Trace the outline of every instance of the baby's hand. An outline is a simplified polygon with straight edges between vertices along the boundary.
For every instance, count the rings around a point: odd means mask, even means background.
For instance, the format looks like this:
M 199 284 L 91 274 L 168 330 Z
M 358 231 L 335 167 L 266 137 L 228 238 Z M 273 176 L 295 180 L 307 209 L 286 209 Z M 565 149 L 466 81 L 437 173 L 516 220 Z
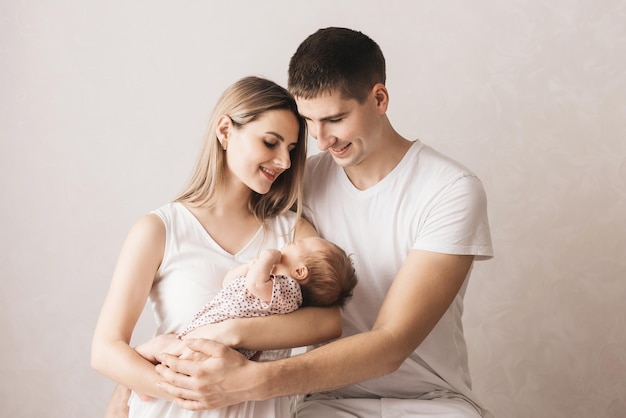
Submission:
M 176 334 L 162 334 L 136 347 L 135 350 L 144 358 L 154 364 L 159 363 L 156 358 L 159 354 L 166 353 L 178 356 L 183 353 L 186 348 L 183 342 L 177 338 Z

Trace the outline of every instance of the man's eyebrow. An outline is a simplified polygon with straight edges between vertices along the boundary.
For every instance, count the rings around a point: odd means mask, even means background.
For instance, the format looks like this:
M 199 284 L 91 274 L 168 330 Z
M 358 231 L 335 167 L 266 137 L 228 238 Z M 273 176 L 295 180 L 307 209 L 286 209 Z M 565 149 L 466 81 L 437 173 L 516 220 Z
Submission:
M 320 122 L 323 122 L 331 120 L 338 119 L 345 117 L 350 112 L 345 111 L 344 112 L 340 112 L 332 115 L 326 116 L 322 118 L 319 119 Z M 305 119 L 308 120 L 312 120 L 312 119 L 304 115 L 300 115 Z

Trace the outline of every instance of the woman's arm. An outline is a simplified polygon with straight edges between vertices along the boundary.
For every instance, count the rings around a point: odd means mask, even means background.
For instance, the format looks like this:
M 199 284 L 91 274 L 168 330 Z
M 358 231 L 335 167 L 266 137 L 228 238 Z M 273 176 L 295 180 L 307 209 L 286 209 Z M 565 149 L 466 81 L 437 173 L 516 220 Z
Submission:
M 165 228 L 158 215 L 150 214 L 139 219 L 131 229 L 121 251 L 112 279 L 111 284 L 103 305 L 93 337 L 91 363 L 93 368 L 113 380 L 140 393 L 160 398 L 173 399 L 167 394 L 159 390 L 156 385 L 160 378 L 151 363 L 139 355 L 129 344 L 133 330 L 142 311 L 153 282 L 154 277 L 163 256 L 165 241 Z
M 272 315 L 264 317 L 244 318 L 233 319 L 215 324 L 206 325 L 196 328 L 184 336 L 183 340 L 189 338 L 204 338 L 213 340 L 234 348 L 246 348 L 258 351 L 306 346 L 325 342 L 341 336 L 342 328 L 340 309 L 336 307 L 303 307 L 291 313 L 282 315 Z
M 185 351 L 185 344 L 181 339 L 177 338 L 177 334 L 165 334 L 159 335 L 135 347 L 135 351 L 141 355 L 144 358 L 154 364 L 159 363 L 156 358 L 159 354 L 166 353 L 179 356 Z

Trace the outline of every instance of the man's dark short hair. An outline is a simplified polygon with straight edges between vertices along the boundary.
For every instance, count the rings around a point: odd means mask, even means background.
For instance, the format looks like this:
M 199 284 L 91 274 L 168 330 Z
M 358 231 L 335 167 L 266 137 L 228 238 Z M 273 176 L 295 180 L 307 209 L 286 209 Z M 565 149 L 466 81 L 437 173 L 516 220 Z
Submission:
M 385 60 L 380 47 L 370 38 L 361 32 L 345 28 L 331 27 L 316 31 L 302 42 L 290 60 L 288 72 L 288 88 L 295 97 L 309 99 L 317 97 L 324 93 L 339 92 L 343 98 L 349 99 L 353 98 L 362 103 L 366 98 L 373 86 L 378 83 L 384 84 L 386 79 Z

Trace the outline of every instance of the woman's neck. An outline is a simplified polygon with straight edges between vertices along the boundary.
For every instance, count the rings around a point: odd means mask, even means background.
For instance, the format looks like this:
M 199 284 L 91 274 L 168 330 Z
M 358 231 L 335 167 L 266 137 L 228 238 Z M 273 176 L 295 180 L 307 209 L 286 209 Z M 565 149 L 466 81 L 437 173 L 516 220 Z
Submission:
M 248 204 L 251 192 L 249 188 L 238 187 L 230 185 L 234 187 L 227 187 L 213 199 L 211 204 L 194 207 L 188 204 L 188 207 L 214 241 L 230 254 L 236 254 L 248 244 L 258 231 L 262 224 L 249 209 Z

